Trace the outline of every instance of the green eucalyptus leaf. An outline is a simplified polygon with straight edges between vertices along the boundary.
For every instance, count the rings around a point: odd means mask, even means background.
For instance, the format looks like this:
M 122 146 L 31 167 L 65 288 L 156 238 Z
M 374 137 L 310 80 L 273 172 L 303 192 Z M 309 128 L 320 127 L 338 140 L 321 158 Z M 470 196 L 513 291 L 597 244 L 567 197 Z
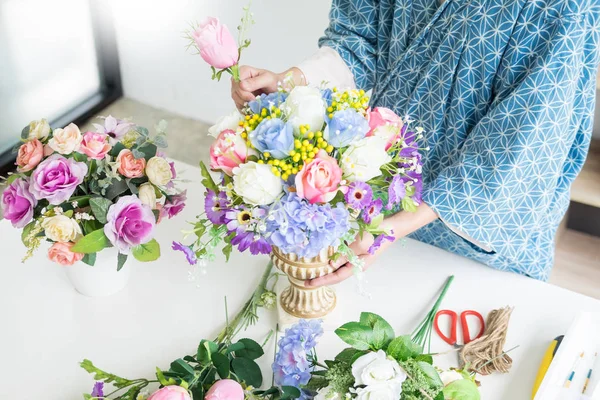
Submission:
M 106 219 L 108 211 L 110 207 L 113 203 L 109 200 L 105 198 L 101 197 L 94 197 L 89 200 L 90 207 L 94 216 L 100 223 L 105 224 L 107 223 L 107 219 Z
M 109 154 L 113 157 L 117 157 L 120 152 L 126 148 L 121 142 L 117 142 L 112 148 Z
M 135 130 L 141 135 L 146 137 L 149 136 L 149 132 L 147 128 L 139 126 L 137 126 Z
M 92 232 L 77 241 L 70 251 L 86 254 L 92 253 L 96 253 L 107 247 L 112 246 L 109 240 L 106 236 L 103 229 L 99 229 Z
M 168 148 L 168 143 L 166 137 L 163 135 L 157 135 L 153 140 L 154 144 L 159 148 Z
M 248 385 L 256 387 L 260 387 L 262 384 L 262 374 L 259 366 L 252 360 L 248 358 L 239 357 L 241 358 L 234 358 L 231 363 L 232 368 L 234 373 L 243 381 Z
M 236 357 L 242 357 L 247 358 L 252 360 L 260 358 L 264 353 L 263 348 L 256 341 L 247 338 L 243 338 L 238 341 L 243 344 L 245 348 L 235 351 Z
M 110 200 L 113 200 L 118 196 L 122 194 L 128 190 L 129 188 L 126 181 L 123 179 L 119 180 L 115 179 L 113 179 L 110 185 L 106 191 L 105 197 Z
M 137 149 L 136 149 L 142 156 L 140 157 L 136 156 L 136 158 L 145 158 L 146 160 L 147 161 L 153 157 L 155 157 L 158 151 L 157 146 L 151 143 L 147 143 Z
M 371 349 L 374 341 L 374 333 L 371 327 L 361 324 L 358 322 L 351 322 L 343 325 L 339 328 L 335 330 L 335 333 L 345 342 L 357 350 L 367 350 Z
M 160 246 L 156 240 L 154 239 L 144 244 L 141 244 L 132 248 L 132 254 L 137 261 L 144 262 L 149 262 L 157 260 L 161 256 L 160 250 Z
M 30 125 L 28 125 L 24 127 L 21 132 L 21 138 L 24 139 L 28 139 L 29 137 L 30 129 Z

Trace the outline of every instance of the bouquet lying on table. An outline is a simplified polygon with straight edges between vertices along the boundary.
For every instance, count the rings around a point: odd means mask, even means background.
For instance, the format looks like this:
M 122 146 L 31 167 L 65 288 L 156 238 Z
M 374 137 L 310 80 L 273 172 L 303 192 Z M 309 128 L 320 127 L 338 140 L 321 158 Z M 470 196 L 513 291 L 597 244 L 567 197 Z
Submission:
M 183 210 L 186 194 L 176 189 L 174 185 L 176 174 L 173 163 L 167 162 L 159 148 L 166 148 L 166 122 L 162 121 L 157 127 L 157 135 L 151 136 L 146 128 L 107 116 L 103 125 L 95 124 L 96 131 L 82 133 L 73 122 L 64 128 L 51 129 L 46 120 L 34 121 L 24 129 L 21 136 L 23 143 L 18 147 L 17 172 L 7 177 L 8 186 L 2 195 L 2 209 L 4 216 L 14 227 L 23 229 L 21 237 L 28 250 L 25 260 L 46 240 L 52 243 L 48 251 L 49 259 L 62 265 L 71 265 L 79 261 L 94 265 L 97 252 L 107 247 L 115 247 L 120 251 L 115 264 L 119 270 L 130 254 L 140 261 L 154 261 L 160 256 L 160 245 L 153 239 L 155 226 L 164 217 L 171 218 Z

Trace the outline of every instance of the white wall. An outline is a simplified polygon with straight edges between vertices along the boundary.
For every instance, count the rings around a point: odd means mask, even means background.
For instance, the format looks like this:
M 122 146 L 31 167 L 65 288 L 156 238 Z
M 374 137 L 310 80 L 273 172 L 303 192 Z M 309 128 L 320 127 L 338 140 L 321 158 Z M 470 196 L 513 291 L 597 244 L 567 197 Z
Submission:
M 200 21 L 207 16 L 215 16 L 221 19 L 237 37 L 237 27 L 242 14 L 242 8 L 249 0 L 162 0 L 158 1 L 136 0 L 112 0 L 114 20 L 117 35 L 122 77 L 125 95 L 150 105 L 208 122 L 212 122 L 233 109 L 228 78 L 218 82 L 210 80 L 211 73 L 209 68 L 200 57 L 185 49 L 186 41 L 183 37 L 183 32 L 192 21 Z M 297 63 L 317 49 L 317 42 L 327 25 L 331 0 L 254 0 L 251 7 L 256 23 L 248 32 L 253 44 L 242 55 L 241 63 L 281 72 Z

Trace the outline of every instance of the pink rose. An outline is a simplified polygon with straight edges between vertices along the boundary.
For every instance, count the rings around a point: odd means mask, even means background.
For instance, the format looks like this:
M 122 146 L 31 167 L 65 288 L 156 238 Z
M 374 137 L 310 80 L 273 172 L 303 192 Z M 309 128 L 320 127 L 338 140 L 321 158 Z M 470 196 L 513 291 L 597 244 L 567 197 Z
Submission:
M 34 139 L 27 142 L 20 146 L 17 156 L 16 163 L 20 172 L 25 172 L 30 171 L 38 165 L 42 159 L 44 154 L 43 145 L 38 139 Z
M 379 136 L 386 139 L 386 146 L 385 150 L 388 150 L 391 146 L 397 142 L 401 135 L 403 124 L 403 120 L 391 110 L 384 107 L 377 107 L 369 112 L 368 119 L 370 130 L 366 136 Z
M 80 147 L 78 151 L 83 154 L 84 154 L 93 159 L 99 160 L 103 159 L 112 147 L 107 140 L 108 136 L 104 134 L 92 132 L 86 132 L 83 137 Z
M 84 254 L 80 253 L 72 252 L 71 249 L 75 244 L 71 242 L 66 243 L 60 242 L 56 242 L 49 248 L 48 253 L 48 257 L 50 260 L 63 266 L 70 266 L 83 259 Z
M 182 387 L 178 386 L 165 386 L 152 394 L 147 400 L 191 400 L 190 394 L 187 390 Z
M 223 379 L 214 383 L 212 387 L 208 391 L 205 396 L 204 400 L 243 400 L 245 396 L 243 389 L 239 383 L 233 380 L 229 379 Z
M 199 50 L 201 57 L 210 65 L 218 69 L 229 68 L 237 63 L 239 56 L 237 43 L 226 26 L 220 23 L 218 19 L 213 17 L 209 17 L 199 25 L 199 26 L 192 34 L 194 40 Z
M 129 254 L 132 247 L 149 242 L 152 238 L 156 223 L 156 219 L 150 207 L 142 203 L 136 195 L 122 196 L 117 202 L 109 207 L 106 219 L 107 221 L 103 228 L 106 236 L 113 246 L 117 247 L 121 254 Z
M 53 154 L 40 163 L 32 173 L 30 183 L 30 191 L 37 200 L 47 199 L 51 205 L 57 205 L 69 199 L 77 189 L 78 186 L 83 183 L 85 177 L 88 171 L 88 167 L 86 163 L 76 161 L 72 158 L 66 158 L 59 154 Z
M 23 228 L 33 219 L 34 209 L 37 205 L 38 201 L 37 200 L 30 191 L 30 185 L 28 179 L 18 178 L 13 182 L 3 191 L 1 199 L 2 199 L 1 206 L 4 217 L 11 222 L 14 227 L 19 228 Z
M 117 157 L 118 168 L 118 172 L 128 178 L 136 178 L 144 176 L 144 172 L 146 165 L 146 161 L 144 158 L 136 159 L 130 149 L 124 149 L 120 151 Z
M 232 177 L 232 170 L 241 164 L 245 163 L 248 156 L 256 153 L 248 148 L 244 139 L 231 130 L 224 130 L 219 135 L 216 140 L 210 148 L 210 167 L 215 170 L 220 170 Z
M 326 151 L 320 150 L 313 161 L 305 166 L 296 176 L 295 181 L 297 193 L 299 197 L 307 199 L 312 204 L 317 203 L 323 203 L 332 200 L 336 193 L 340 188 L 340 184 L 342 177 L 342 170 L 338 165 L 336 160 L 328 155 Z

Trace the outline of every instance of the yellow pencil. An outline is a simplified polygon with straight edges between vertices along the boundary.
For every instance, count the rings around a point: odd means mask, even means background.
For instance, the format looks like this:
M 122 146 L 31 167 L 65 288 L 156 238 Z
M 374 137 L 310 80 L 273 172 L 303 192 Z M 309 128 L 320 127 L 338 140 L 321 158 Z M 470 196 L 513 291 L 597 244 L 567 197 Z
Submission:
M 591 366 L 588 372 L 585 383 L 583 387 L 582 394 L 585 394 L 586 391 L 590 381 L 593 369 L 594 366 L 596 361 L 597 353 L 595 353 L 594 356 L 594 358 Z

